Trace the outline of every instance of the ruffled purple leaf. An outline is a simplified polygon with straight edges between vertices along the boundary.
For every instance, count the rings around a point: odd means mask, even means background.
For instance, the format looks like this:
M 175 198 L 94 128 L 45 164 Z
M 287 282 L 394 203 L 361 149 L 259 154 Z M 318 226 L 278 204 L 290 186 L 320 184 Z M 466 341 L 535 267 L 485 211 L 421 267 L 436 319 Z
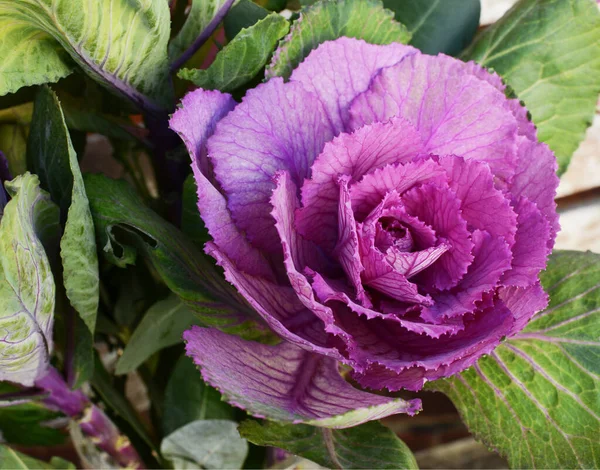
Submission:
M 398 413 L 416 414 L 421 408 L 420 400 L 407 401 L 371 394 L 354 388 L 341 377 L 335 360 L 308 352 L 289 343 L 271 346 L 254 343 L 210 329 L 195 327 L 184 334 L 187 353 L 199 367 L 205 381 L 219 390 L 230 403 L 246 410 L 252 415 L 269 419 L 334 428 L 345 428 Z

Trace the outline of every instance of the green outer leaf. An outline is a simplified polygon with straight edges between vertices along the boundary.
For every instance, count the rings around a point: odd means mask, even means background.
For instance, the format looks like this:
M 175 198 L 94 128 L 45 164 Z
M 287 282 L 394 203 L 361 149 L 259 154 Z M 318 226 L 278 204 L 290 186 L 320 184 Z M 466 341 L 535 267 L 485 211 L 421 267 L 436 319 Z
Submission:
M 336 429 L 318 428 L 303 424 L 294 425 L 271 421 L 262 421 L 246 420 L 240 424 L 239 429 L 241 435 L 256 445 L 278 447 L 329 468 L 342 469 L 350 468 L 391 469 L 418 469 L 415 458 L 407 446 L 389 429 L 377 422 L 371 422 L 347 429 Z
M 269 13 L 269 11 L 250 0 L 239 0 L 229 11 L 224 20 L 224 26 L 225 34 L 228 40 L 232 40 L 242 29 L 251 27 L 253 25 L 258 21 L 266 17 Z
M 5 470 L 28 469 L 74 469 L 76 468 L 72 463 L 57 457 L 53 457 L 49 464 L 16 451 L 5 445 L 0 444 L 0 469 Z
M 195 316 L 176 296 L 172 295 L 166 299 L 156 303 L 145 313 L 140 323 L 134 332 L 116 366 L 116 375 L 121 375 L 133 371 L 153 354 L 161 349 L 183 342 L 182 337 L 183 332 L 191 326 L 200 324 Z
M 176 364 L 167 384 L 164 401 L 164 414 L 162 426 L 165 435 L 172 433 L 177 429 L 195 420 L 215 419 L 222 420 L 233 420 L 235 416 L 235 410 L 229 405 L 223 401 L 219 392 L 205 383 L 202 378 L 191 358 L 182 355 Z
M 96 228 L 97 237 L 106 259 L 117 266 L 124 267 L 135 262 L 138 250 L 147 256 L 165 283 L 200 319 L 203 323 L 250 340 L 274 341 L 276 337 L 266 328 L 250 319 L 242 320 L 255 314 L 244 303 L 235 290 L 228 285 L 202 252 L 178 230 L 149 209 L 126 182 L 112 180 L 100 175 L 85 175 L 85 183 Z M 219 303 L 209 296 L 206 291 L 219 298 Z
M 228 0 L 192 0 L 192 5 L 185 22 L 181 29 L 169 44 L 168 49 L 169 60 L 172 62 L 178 58 L 194 41 L 207 26 L 226 2 Z
M 500 74 L 525 104 L 537 127 L 540 140 L 547 143 L 556 154 L 559 164 L 559 174 L 565 171 L 572 155 L 585 135 L 585 130 L 592 122 L 600 88 L 600 13 L 594 0 L 521 0 L 501 19 L 478 36 L 475 42 L 462 56 L 466 59 L 472 59 Z
M 396 20 L 404 24 L 412 35 L 410 44 L 418 48 L 425 53 L 434 55 L 440 52 L 452 55 L 458 54 L 470 43 L 478 28 L 481 8 L 480 0 L 383 0 L 384 6 L 394 11 Z
M 13 91 L 22 86 L 42 83 L 44 74 L 38 70 L 46 63 L 48 78 L 52 81 L 67 75 L 72 66 L 58 50 L 59 45 L 91 76 L 109 88 L 125 94 L 138 102 L 152 101 L 151 106 L 170 106 L 172 99 L 168 76 L 167 44 L 169 37 L 169 8 L 165 0 L 125 0 L 78 2 L 76 8 L 71 1 L 57 0 L 0 0 L 0 27 L 5 28 L 9 25 L 21 25 L 21 34 L 25 37 L 37 34 L 40 40 L 32 44 L 35 57 L 29 61 L 36 64 L 32 79 L 27 79 L 28 69 L 23 84 L 14 81 L 9 84 Z M 13 45 L 12 49 L 17 51 L 16 60 L 23 60 L 23 51 Z M 0 89 L 0 94 L 7 93 Z M 41 57 L 45 58 L 39 63 Z
M 60 206 L 63 220 L 66 220 L 64 232 L 61 242 L 61 255 L 63 266 L 63 277 L 67 296 L 93 336 L 99 301 L 99 278 L 97 253 L 93 221 L 77 157 L 72 145 L 60 105 L 56 96 L 47 86 L 40 88 L 36 98 L 27 148 L 28 160 L 40 178 L 43 187 L 49 190 L 52 197 Z
M 208 69 L 202 70 L 183 69 L 177 74 L 181 78 L 189 80 L 201 88 L 226 92 L 230 92 L 250 81 L 264 67 L 278 42 L 289 30 L 289 24 L 287 20 L 277 13 L 272 13 L 248 28 L 243 30 L 222 50 L 218 53 L 215 60 Z
M 4 13 L 0 4 L 0 56 L 2 60 L 0 64 L 0 96 L 15 92 L 25 86 L 35 85 L 52 82 L 56 82 L 60 79 L 67 76 L 72 72 L 74 65 L 66 51 L 48 34 L 43 32 L 27 22 L 16 21 Z
M 550 306 L 535 317 L 524 330 L 497 348 L 492 355 L 479 360 L 477 365 L 454 377 L 431 383 L 429 387 L 445 392 L 454 402 L 471 431 L 480 439 L 506 457 L 513 468 L 598 468 L 600 464 L 600 445 L 598 439 L 600 424 L 600 281 L 600 254 L 564 251 L 553 254 L 541 279 L 545 289 L 550 295 Z
M 0 343 L 0 379 L 31 386 L 35 380 L 45 373 L 52 348 L 52 330 L 55 301 L 55 286 L 49 260 L 43 245 L 44 241 L 48 243 L 58 234 L 58 209 L 51 201 L 49 195 L 40 189 L 38 177 L 27 173 L 4 185 L 13 199 L 5 206 L 4 214 L 0 222 L 0 323 L 0 330 L 5 332 Z
M 168 436 L 161 442 L 161 452 L 164 458 L 173 462 L 175 469 L 232 469 L 241 468 L 248 452 L 248 443 L 240 437 L 236 421 L 216 420 L 201 420 L 191 422 Z
M 392 12 L 383 8 L 381 0 L 323 0 L 301 11 L 301 18 L 294 23 L 290 33 L 281 43 L 267 69 L 267 77 L 281 76 L 285 78 L 289 77 L 291 73 L 313 49 L 323 42 L 344 36 L 363 39 L 367 42 L 375 44 L 388 44 L 392 42 L 406 43 L 410 40 L 411 36 L 405 26 L 395 21 Z

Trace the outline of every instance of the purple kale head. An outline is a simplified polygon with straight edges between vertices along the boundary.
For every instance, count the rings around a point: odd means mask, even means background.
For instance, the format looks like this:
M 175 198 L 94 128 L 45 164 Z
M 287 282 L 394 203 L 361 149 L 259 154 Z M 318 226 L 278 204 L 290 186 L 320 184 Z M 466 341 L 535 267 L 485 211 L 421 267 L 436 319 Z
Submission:
M 320 45 L 293 73 L 288 83 L 275 77 L 249 91 L 239 105 L 227 94 L 199 89 L 187 95 L 170 122 L 192 153 L 201 214 L 213 239 L 205 249 L 224 269 L 226 278 L 279 336 L 303 349 L 339 360 L 352 368 L 353 378 L 366 388 L 419 390 L 425 382 L 458 373 L 495 348 L 503 338 L 519 332 L 533 315 L 548 304 L 538 279 L 559 229 L 554 199 L 557 184 L 555 156 L 545 144 L 538 143 L 535 129 L 519 101 L 507 98 L 501 78 L 473 63 L 467 63 L 445 56 L 428 56 L 411 47 L 398 44 L 379 46 L 346 37 Z

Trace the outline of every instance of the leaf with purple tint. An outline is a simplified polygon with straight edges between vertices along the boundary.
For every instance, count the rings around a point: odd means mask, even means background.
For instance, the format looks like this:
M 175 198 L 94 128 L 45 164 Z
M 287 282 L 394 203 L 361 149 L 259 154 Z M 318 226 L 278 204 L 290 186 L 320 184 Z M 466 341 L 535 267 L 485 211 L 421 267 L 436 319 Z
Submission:
M 2 62 L 10 74 L 0 73 L 0 94 L 16 90 L 23 86 L 56 81 L 70 73 L 74 61 L 89 75 L 104 86 L 128 99 L 146 111 L 156 111 L 170 106 L 172 101 L 172 87 L 168 80 L 167 44 L 170 32 L 169 9 L 165 0 L 126 0 L 78 2 L 76 8 L 72 3 L 55 0 L 0 0 L 0 25 L 3 29 L 3 35 L 21 37 L 25 42 L 16 43 L 11 50 L 12 60 Z M 34 76 L 27 75 L 28 68 L 21 67 L 21 80 L 7 82 L 7 77 L 14 77 L 19 68 L 15 61 L 33 66 Z M 8 25 L 21 25 L 19 31 L 6 32 Z M 39 56 L 44 57 L 43 68 L 39 63 Z
M 48 194 L 40 189 L 37 176 L 26 173 L 5 185 L 13 199 L 7 204 L 0 226 L 0 329 L 3 333 L 0 342 L 0 379 L 31 386 L 37 378 L 45 373 L 53 347 L 52 331 L 55 302 L 55 285 L 49 258 L 53 258 L 54 253 L 48 255 L 46 249 L 56 250 L 53 242 L 57 242 L 58 228 L 58 209 L 50 199 Z
M 245 420 L 239 427 L 241 435 L 256 445 L 276 447 L 306 458 L 327 468 L 338 469 L 418 469 L 415 458 L 407 446 L 389 429 L 379 423 L 371 422 L 348 429 L 334 430 L 301 424 L 297 425 L 274 422 L 259 422 L 252 420 Z
M 420 400 L 405 401 L 401 399 L 375 395 L 356 389 L 341 377 L 336 360 L 304 350 L 286 342 L 273 347 L 246 341 L 234 336 L 227 335 L 217 330 L 196 327 L 183 334 L 187 344 L 187 352 L 199 367 L 206 382 L 218 389 L 231 404 L 247 410 L 252 415 L 275 420 L 311 424 L 316 426 L 332 428 L 345 428 L 398 413 L 416 414 L 420 409 Z
M 193 0 L 186 19 L 181 29 L 173 38 L 169 43 L 168 50 L 169 60 L 172 62 L 181 62 L 180 58 L 187 49 L 194 45 L 195 42 L 200 36 L 206 41 L 218 26 L 229 10 L 233 2 L 232 0 Z
M 524 330 L 513 335 L 488 356 L 479 360 L 477 364 L 459 375 L 432 383 L 431 387 L 447 394 L 457 406 L 470 430 L 480 439 L 506 457 L 513 468 L 597 468 L 600 464 L 600 455 L 598 451 L 598 432 L 600 421 L 600 255 L 588 252 L 563 252 L 554 253 L 550 258 L 547 269 L 541 276 L 542 284 L 550 296 L 550 305 L 531 320 Z M 529 295 L 521 288 L 512 287 L 501 294 L 502 301 L 519 317 L 519 307 L 540 297 L 540 292 L 534 288 Z

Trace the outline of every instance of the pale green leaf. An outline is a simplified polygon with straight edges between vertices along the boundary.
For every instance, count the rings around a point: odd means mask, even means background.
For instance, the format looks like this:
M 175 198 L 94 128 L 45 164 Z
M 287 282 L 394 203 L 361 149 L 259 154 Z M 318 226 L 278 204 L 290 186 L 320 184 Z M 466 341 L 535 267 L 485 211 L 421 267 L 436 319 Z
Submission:
M 555 153 L 559 162 L 559 174 L 565 171 L 572 155 L 584 137 L 586 128 L 591 124 L 600 90 L 600 13 L 594 0 L 520 0 L 505 16 L 478 36 L 475 42 L 464 54 L 464 59 L 471 59 L 499 73 L 529 110 L 541 141 L 546 142 Z
M 367 43 L 378 44 L 388 44 L 392 42 L 406 43 L 410 40 L 411 36 L 406 27 L 394 20 L 393 12 L 384 9 L 381 0 L 322 0 L 302 10 L 300 19 L 294 22 L 290 34 L 280 43 L 267 70 L 267 77 L 281 76 L 285 78 L 289 77 L 292 71 L 310 52 L 323 42 L 336 39 L 343 36 L 364 39 Z
M 169 435 L 161 442 L 161 453 L 165 459 L 170 460 L 176 470 L 183 469 L 241 469 L 248 452 L 248 445 L 245 439 L 240 438 L 236 421 L 216 420 L 198 420 L 188 424 Z
M 70 72 L 72 61 L 67 58 L 61 48 L 88 74 L 107 87 L 128 97 L 145 109 L 157 109 L 170 105 L 173 97 L 168 79 L 167 44 L 170 32 L 170 21 L 168 3 L 164 0 L 136 0 L 80 1 L 76 2 L 61 0 L 0 0 L 0 29 L 4 41 L 0 46 L 9 53 L 9 68 L 4 70 L 7 54 L 2 54 L 3 62 L 0 66 L 0 95 L 27 85 L 39 84 L 45 81 L 56 81 Z M 18 25 L 17 35 L 7 30 Z
M 5 11 L 3 7 L 4 2 L 0 2 L 0 58 L 0 96 L 15 92 L 25 86 L 56 82 L 71 73 L 75 65 L 67 53 L 51 35 L 40 30 L 29 21 L 18 21 Z
M 49 246 L 58 233 L 58 209 L 51 201 L 49 195 L 40 189 L 37 176 L 26 173 L 5 184 L 12 199 L 6 206 L 0 224 L 0 330 L 5 331 L 0 342 L 0 379 L 30 386 L 46 372 L 53 345 L 52 334 L 55 300 L 55 285 L 48 256 L 44 247 L 44 241 Z
M 61 242 L 61 250 L 64 284 L 68 298 L 93 335 L 99 300 L 99 278 L 94 226 L 76 153 L 73 149 L 60 105 L 56 96 L 47 86 L 40 88 L 36 98 L 28 144 L 28 160 L 40 178 L 44 188 L 48 189 L 52 197 L 60 206 L 63 220 L 66 220 L 64 232 Z
M 41 461 L 16 451 L 5 445 L 0 444 L 0 470 L 41 469 L 74 469 L 76 468 L 72 463 L 57 457 L 53 457 L 49 463 Z
M 164 406 L 163 429 L 165 434 L 169 434 L 181 427 L 195 420 L 234 420 L 236 411 L 229 405 L 223 401 L 219 392 L 205 383 L 192 359 L 182 354 L 176 364 L 170 377 L 165 391 Z
M 542 283 L 550 296 L 550 304 L 546 310 L 536 315 L 525 329 L 502 344 L 489 356 L 479 360 L 475 366 L 454 377 L 432 383 L 431 387 L 445 392 L 454 402 L 471 431 L 480 439 L 506 457 L 513 468 L 598 468 L 600 464 L 600 442 L 597 437 L 600 426 L 600 306 L 600 255 L 587 252 L 557 252 L 551 256 L 547 269 L 541 276 Z
M 453 55 L 459 53 L 470 43 L 478 28 L 481 8 L 480 0 L 383 0 L 384 6 L 394 11 L 396 20 L 404 24 L 412 35 L 410 44 L 418 48 L 425 53 L 434 55 L 440 52 Z
M 194 41 L 208 26 L 215 17 L 229 0 L 192 0 L 192 4 L 185 22 L 181 29 L 171 41 L 168 47 L 169 59 L 173 63 Z
M 156 303 L 147 311 L 134 332 L 116 366 L 116 374 L 121 375 L 133 371 L 153 354 L 162 349 L 182 342 L 182 335 L 185 330 L 194 325 L 200 324 L 195 316 L 176 296 L 172 295 L 166 299 Z
M 277 13 L 272 13 L 246 29 L 239 32 L 227 46 L 218 53 L 215 60 L 208 69 L 182 70 L 178 74 L 180 78 L 189 80 L 199 87 L 211 90 L 215 89 L 224 92 L 230 92 L 247 83 L 259 73 L 267 62 L 279 40 L 289 31 L 289 22 Z
M 266 17 L 270 13 L 266 9 L 250 0 L 239 0 L 229 11 L 223 22 L 226 38 L 231 41 L 240 31 L 253 25 L 258 21 Z
M 370 422 L 348 429 L 332 429 L 315 427 L 304 424 L 294 425 L 271 421 L 257 422 L 250 419 L 241 423 L 239 429 L 241 435 L 256 445 L 278 447 L 331 469 L 418 469 L 415 458 L 407 446 L 391 430 L 376 422 Z

